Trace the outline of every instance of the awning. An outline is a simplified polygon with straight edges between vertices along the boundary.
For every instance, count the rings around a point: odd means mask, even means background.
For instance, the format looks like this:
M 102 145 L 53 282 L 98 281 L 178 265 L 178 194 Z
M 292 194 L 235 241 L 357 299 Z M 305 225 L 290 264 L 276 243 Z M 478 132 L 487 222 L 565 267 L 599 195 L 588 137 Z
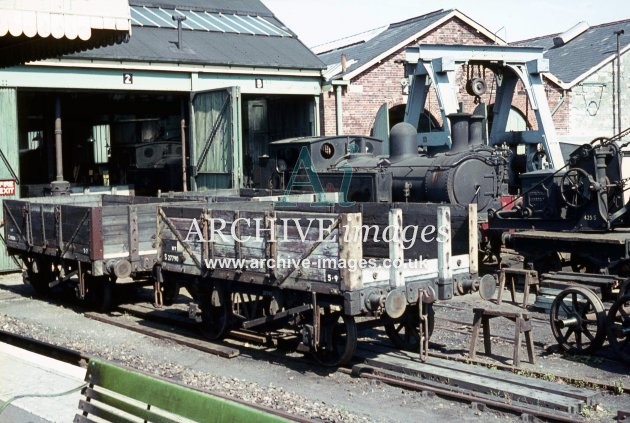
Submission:
M 130 8 L 127 0 L 0 0 L 0 67 L 10 66 L 41 59 L 55 57 L 65 54 L 122 42 L 127 40 L 131 31 Z

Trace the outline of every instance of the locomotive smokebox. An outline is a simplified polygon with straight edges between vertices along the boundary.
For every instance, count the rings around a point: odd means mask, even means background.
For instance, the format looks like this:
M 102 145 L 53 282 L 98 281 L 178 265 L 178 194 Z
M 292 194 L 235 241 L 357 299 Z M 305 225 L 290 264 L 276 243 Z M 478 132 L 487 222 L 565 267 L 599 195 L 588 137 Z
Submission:
M 417 135 L 417 131 L 410 123 L 402 122 L 393 126 L 390 133 L 390 158 L 392 162 L 409 157 L 416 157 L 418 153 L 417 143 L 416 139 Z

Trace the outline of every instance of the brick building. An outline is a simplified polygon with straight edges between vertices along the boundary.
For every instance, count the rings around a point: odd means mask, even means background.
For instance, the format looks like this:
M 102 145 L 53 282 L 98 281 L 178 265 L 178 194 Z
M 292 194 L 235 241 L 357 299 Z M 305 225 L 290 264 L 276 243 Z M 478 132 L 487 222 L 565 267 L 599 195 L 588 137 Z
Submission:
M 326 81 L 321 101 L 321 125 L 322 135 L 329 135 L 346 133 L 369 135 L 372 131 L 379 108 L 386 108 L 390 126 L 403 120 L 406 99 L 407 83 L 403 64 L 405 48 L 419 43 L 480 45 L 487 44 L 505 44 L 505 42 L 480 24 L 457 10 L 441 10 L 393 24 L 366 34 L 362 39 L 347 39 L 348 43 L 342 46 L 326 45 L 314 51 L 327 66 L 325 73 Z M 430 106 L 426 113 L 426 124 L 441 125 L 438 113 Z M 467 73 L 474 70 L 462 69 L 461 76 L 464 81 Z M 490 105 L 492 98 L 481 98 Z M 430 98 L 428 104 L 437 105 Z

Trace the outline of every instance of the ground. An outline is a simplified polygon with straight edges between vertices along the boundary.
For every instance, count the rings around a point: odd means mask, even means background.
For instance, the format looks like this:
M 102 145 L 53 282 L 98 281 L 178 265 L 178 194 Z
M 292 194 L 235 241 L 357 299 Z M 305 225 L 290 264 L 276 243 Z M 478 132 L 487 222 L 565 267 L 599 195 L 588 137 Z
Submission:
M 146 372 L 167 377 L 194 387 L 228 395 L 235 398 L 285 410 L 293 414 L 328 421 L 360 422 L 365 421 L 394 422 L 410 420 L 447 419 L 461 421 L 518 421 L 518 417 L 492 412 L 480 412 L 463 403 L 456 403 L 437 397 L 424 397 L 420 393 L 407 391 L 365 379 L 354 378 L 343 372 L 321 368 L 302 354 L 239 343 L 240 356 L 232 359 L 225 359 L 166 341 L 149 337 L 86 318 L 80 305 L 73 301 L 63 303 L 35 298 L 30 287 L 22 284 L 20 274 L 0 275 L 0 329 L 29 335 L 37 339 L 63 345 L 88 354 L 115 361 Z M 630 386 L 628 368 L 607 358 L 605 353 L 594 358 L 569 359 L 560 353 L 549 352 L 548 346 L 554 344 L 544 315 L 534 322 L 536 365 L 524 363 L 522 368 L 553 375 L 577 377 L 626 387 Z M 437 323 L 431 345 L 434 350 L 455 357 L 466 357 L 470 338 L 468 325 L 472 322 L 472 306 L 491 304 L 471 294 L 436 306 Z M 598 410 L 586 410 L 592 421 L 611 420 L 618 409 L 628 409 L 628 396 L 605 394 Z M 499 365 L 512 355 L 512 345 L 505 339 L 512 336 L 513 326 L 493 323 L 492 334 L 502 336 L 493 340 L 494 363 Z

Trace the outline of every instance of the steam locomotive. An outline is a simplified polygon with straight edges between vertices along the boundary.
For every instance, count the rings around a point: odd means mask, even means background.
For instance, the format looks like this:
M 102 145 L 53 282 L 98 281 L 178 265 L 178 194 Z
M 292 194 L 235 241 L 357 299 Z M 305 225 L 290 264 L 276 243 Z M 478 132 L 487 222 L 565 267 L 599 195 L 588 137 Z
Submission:
M 470 131 L 471 121 L 456 115 L 457 123 L 453 122 L 453 141 L 450 149 L 435 147 L 417 148 L 417 129 L 407 123 L 396 124 L 391 130 L 388 155 L 384 141 L 375 138 L 356 136 L 298 138 L 273 142 L 270 146 L 270 156 L 264 157 L 260 164 L 262 169 L 259 185 L 268 188 L 311 192 L 319 190 L 344 193 L 347 202 L 426 202 L 464 205 L 475 203 L 480 213 L 499 208 L 501 196 L 507 189 L 509 159 L 505 151 L 483 145 L 480 131 Z

